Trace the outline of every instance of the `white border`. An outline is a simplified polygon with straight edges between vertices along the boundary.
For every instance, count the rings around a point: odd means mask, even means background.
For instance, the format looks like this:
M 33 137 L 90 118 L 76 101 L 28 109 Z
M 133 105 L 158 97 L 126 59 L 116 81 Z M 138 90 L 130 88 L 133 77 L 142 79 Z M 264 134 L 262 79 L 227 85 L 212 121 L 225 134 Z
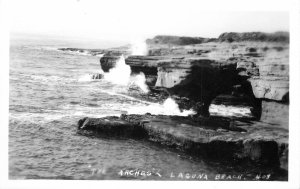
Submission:
M 7 1 L 1 1 L 1 38 L 0 42 L 1 48 L 0 60 L 1 68 L 0 79 L 2 92 L 0 93 L 1 107 L 1 112 L 0 123 L 1 129 L 0 136 L 1 140 L 0 145 L 1 149 L 0 188 L 51 188 L 55 187 L 64 188 L 74 187 L 79 188 L 93 187 L 98 188 L 108 187 L 127 188 L 127 187 L 142 188 L 148 187 L 154 188 L 167 187 L 165 188 L 176 187 L 185 188 L 189 187 L 214 188 L 245 188 L 270 187 L 273 189 L 282 188 L 300 188 L 299 180 L 300 162 L 299 164 L 300 156 L 299 152 L 300 142 L 299 137 L 300 133 L 299 110 L 300 105 L 299 101 L 300 95 L 299 89 L 300 85 L 300 26 L 300 5 L 299 0 L 253 0 L 249 1 L 237 0 L 209 0 L 205 1 L 185 0 L 176 0 L 176 2 L 185 3 L 191 3 L 191 6 L 199 6 L 199 11 L 288 11 L 290 12 L 290 103 L 290 107 L 289 164 L 289 182 L 245 181 L 240 182 L 238 181 L 229 182 L 213 181 L 138 181 L 134 182 L 128 181 L 74 181 L 30 180 L 8 180 L 8 105 L 9 97 L 8 93 L 9 89 L 8 81 L 9 65 L 9 34 L 9 19 L 4 16 L 8 16 Z M 154 0 L 148 1 L 155 3 L 159 6 L 160 1 Z M 166 0 L 171 5 L 174 1 Z

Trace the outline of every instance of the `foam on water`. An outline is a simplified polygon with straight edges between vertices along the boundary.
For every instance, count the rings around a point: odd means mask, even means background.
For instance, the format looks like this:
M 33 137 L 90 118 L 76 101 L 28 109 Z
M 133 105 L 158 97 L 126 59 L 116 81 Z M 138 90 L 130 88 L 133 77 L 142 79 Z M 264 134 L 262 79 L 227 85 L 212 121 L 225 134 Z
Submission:
M 98 79 L 93 79 L 93 76 L 96 74 L 102 74 L 101 71 L 100 73 L 91 74 L 91 73 L 89 74 L 85 74 L 79 77 L 77 81 L 80 82 L 88 82 L 95 81 Z
M 235 116 L 236 117 L 252 117 L 252 114 L 250 110 L 250 107 L 238 107 L 234 106 L 220 105 L 211 104 L 209 108 L 209 111 L 211 115 L 217 115 L 227 117 Z
M 112 91 L 101 90 L 101 91 L 110 95 L 123 97 L 128 99 L 139 103 L 133 106 L 131 104 L 125 105 L 125 106 L 122 110 L 126 111 L 129 114 L 141 114 L 150 113 L 154 115 L 160 115 L 158 114 L 165 115 L 173 115 L 186 116 L 196 114 L 196 112 L 192 110 L 185 110 L 181 111 L 179 108 L 178 104 L 171 98 L 166 99 L 162 104 L 158 103 L 154 103 L 146 101 L 141 100 L 124 94 L 120 94 Z M 120 104 L 116 105 L 117 104 L 113 105 L 116 106 L 120 107 Z
M 165 115 L 173 115 L 186 116 L 195 114 L 196 113 L 192 110 L 188 110 L 180 111 L 180 110 L 177 103 L 171 98 L 169 98 L 165 100 L 163 104 L 155 103 L 145 106 L 145 105 L 131 107 L 126 111 L 130 114 L 141 114 L 150 113 L 154 115 L 160 115 L 158 114 Z
M 78 80 L 79 82 L 83 82 L 92 81 L 93 79 L 92 78 L 92 74 L 86 74 L 81 76 L 80 76 Z
M 130 84 L 128 85 L 138 86 L 144 93 L 148 93 L 149 91 L 149 89 L 146 83 L 146 78 L 143 72 L 139 73 L 141 74 L 135 75 L 130 77 Z
M 63 50 L 59 50 L 57 51 L 61 51 L 67 54 L 70 54 L 84 56 L 90 56 L 91 55 L 89 51 L 85 50 L 78 50 L 74 51 L 70 50 L 66 50 L 62 51 Z
M 125 64 L 125 59 L 123 55 L 117 60 L 115 67 L 109 70 L 109 72 L 104 74 L 104 79 L 114 84 L 123 85 L 128 85 L 130 78 L 131 71 L 130 66 Z

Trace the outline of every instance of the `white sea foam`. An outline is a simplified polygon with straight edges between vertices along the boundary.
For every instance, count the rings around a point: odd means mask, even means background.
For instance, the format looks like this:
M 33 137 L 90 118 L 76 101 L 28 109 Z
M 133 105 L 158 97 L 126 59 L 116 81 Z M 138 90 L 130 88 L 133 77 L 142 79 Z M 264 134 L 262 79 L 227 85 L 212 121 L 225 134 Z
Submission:
M 78 80 L 80 82 L 85 82 L 92 81 L 92 74 L 86 74 L 81 76 L 80 76 Z
M 149 91 L 148 87 L 145 82 L 146 82 L 146 78 L 144 74 L 142 72 L 139 74 L 131 76 L 131 70 L 130 66 L 125 63 L 125 59 L 123 55 L 122 55 L 116 63 L 116 66 L 113 68 L 109 70 L 109 72 L 104 74 L 104 79 L 114 84 L 126 86 L 134 85 L 139 87 L 142 91 L 146 93 Z
M 160 115 L 158 114 L 167 115 L 175 115 L 186 116 L 195 114 L 196 113 L 192 110 L 188 110 L 180 111 L 180 110 L 177 103 L 171 98 L 169 98 L 165 100 L 163 104 L 153 103 L 149 105 L 144 105 L 132 107 L 127 110 L 128 113 L 131 114 L 141 114 L 150 113 L 154 115 Z
M 145 93 L 148 93 L 149 91 L 149 89 L 146 83 L 146 78 L 143 72 L 142 72 L 137 75 L 131 76 L 130 79 L 130 84 L 128 85 L 132 85 L 137 86 Z
M 109 72 L 104 74 L 104 79 L 112 83 L 120 85 L 126 85 L 129 83 L 131 71 L 130 66 L 125 64 L 125 59 L 123 55 L 118 59 L 120 60 L 117 60 L 116 65 L 115 67 L 109 70 Z
M 123 55 L 122 55 L 116 63 L 115 67 L 109 70 L 109 72 L 104 75 L 105 80 L 118 85 L 128 86 L 129 85 L 133 85 L 138 86 L 145 94 L 149 91 L 148 87 L 146 84 L 146 78 L 144 74 L 142 72 L 136 75 L 131 76 L 131 70 L 130 66 L 125 63 L 125 59 Z M 147 53 L 147 46 L 145 42 L 145 40 L 136 40 L 132 43 L 131 48 L 131 55 L 146 55 Z
M 162 104 L 158 103 L 154 103 L 138 99 L 124 94 L 120 94 L 115 92 L 103 90 L 100 91 L 110 95 L 119 96 L 126 98 L 134 102 L 138 102 L 140 104 L 135 104 L 133 107 L 130 103 L 122 105 L 114 104 L 109 108 L 117 107 L 121 110 L 125 111 L 129 114 L 141 114 L 150 113 L 156 115 L 160 114 L 165 115 L 175 115 L 186 116 L 196 114 L 196 112 L 192 110 L 186 110 L 180 111 L 178 104 L 171 98 L 166 99 Z
M 219 105 L 211 104 L 209 108 L 209 111 L 211 115 L 217 115 L 226 117 L 230 116 L 243 117 L 252 117 L 252 114 L 250 110 L 250 107 L 241 107 L 233 106 Z

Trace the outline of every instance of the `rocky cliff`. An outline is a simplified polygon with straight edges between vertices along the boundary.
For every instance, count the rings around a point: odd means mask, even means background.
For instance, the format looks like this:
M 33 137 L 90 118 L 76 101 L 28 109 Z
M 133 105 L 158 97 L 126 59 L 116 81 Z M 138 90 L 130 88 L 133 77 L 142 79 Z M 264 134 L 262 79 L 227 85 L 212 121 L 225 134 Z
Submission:
M 162 87 L 168 90 L 169 94 L 188 98 L 194 102 L 194 107 L 200 115 L 209 116 L 208 108 L 213 100 L 219 95 L 225 94 L 233 98 L 238 97 L 243 97 L 253 108 L 253 114 L 257 117 L 269 122 L 282 122 L 287 123 L 288 118 L 289 66 L 289 43 L 288 33 L 281 32 L 270 34 L 255 32 L 251 33 L 227 33 L 221 34 L 219 38 L 207 40 L 200 39 L 190 40 L 192 45 L 186 45 L 180 42 L 183 39 L 179 37 L 162 36 L 158 36 L 148 41 L 148 56 L 128 56 L 125 61 L 129 65 L 134 73 L 144 72 L 149 81 L 148 84 L 153 87 Z M 107 55 L 100 59 L 102 67 L 108 65 L 113 66 L 116 56 Z M 273 111 L 276 112 L 278 108 L 283 109 L 284 113 L 279 116 L 273 116 Z
M 256 98 L 262 99 L 262 112 L 261 119 L 267 122 L 277 124 L 281 124 L 288 127 L 289 113 L 289 51 L 288 46 L 280 46 L 283 48 L 277 48 L 269 50 L 265 53 L 264 58 L 260 62 L 256 64 L 259 70 L 259 76 L 251 77 L 249 80 L 251 84 L 253 92 Z
M 270 166 L 276 169 L 288 170 L 288 150 L 289 82 L 289 39 L 286 33 L 267 34 L 256 32 L 249 33 L 225 33 L 216 39 L 183 39 L 179 37 L 156 37 L 148 42 L 148 56 L 129 56 L 130 52 L 126 52 L 125 63 L 130 66 L 133 74 L 144 73 L 151 91 L 142 98 L 156 102 L 171 95 L 179 103 L 179 107 L 186 109 L 192 108 L 197 112 L 196 116 L 185 117 L 147 114 L 143 115 L 123 115 L 119 117 L 112 116 L 103 118 L 84 118 L 78 121 L 78 132 L 92 131 L 96 134 L 114 136 L 141 138 L 172 147 L 200 157 L 211 159 L 226 163 L 231 162 L 234 167 L 239 163 L 250 163 L 251 167 L 261 166 Z M 210 115 L 209 108 L 212 103 L 242 105 L 252 106 L 251 111 L 256 120 L 247 118 L 223 117 Z M 100 61 L 102 69 L 106 72 L 115 65 L 116 60 L 120 57 L 120 52 L 105 53 Z

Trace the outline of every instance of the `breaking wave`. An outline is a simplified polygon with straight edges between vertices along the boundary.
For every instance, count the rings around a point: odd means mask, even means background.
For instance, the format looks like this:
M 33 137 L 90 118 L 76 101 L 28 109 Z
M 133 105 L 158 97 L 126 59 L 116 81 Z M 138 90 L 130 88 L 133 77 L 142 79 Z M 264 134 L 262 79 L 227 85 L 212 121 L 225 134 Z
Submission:
M 123 55 L 122 55 L 116 63 L 116 66 L 113 68 L 109 70 L 109 72 L 104 74 L 104 79 L 114 84 L 126 86 L 130 86 L 134 85 L 139 87 L 144 93 L 147 93 L 149 90 L 147 85 L 146 84 L 146 78 L 144 74 L 142 73 L 135 75 L 133 75 L 132 77 L 131 72 L 132 74 L 130 66 L 125 63 L 125 59 Z
M 130 78 L 131 70 L 130 66 L 125 64 L 125 59 L 123 55 L 117 60 L 115 67 L 109 70 L 109 72 L 104 74 L 104 79 L 112 83 L 120 85 L 127 85 L 129 82 Z
M 154 115 L 173 115 L 186 116 L 196 114 L 196 112 L 192 110 L 186 110 L 180 111 L 180 110 L 177 103 L 171 98 L 167 98 L 162 104 L 157 103 L 153 103 L 147 106 L 143 105 L 144 106 L 137 106 L 129 108 L 129 109 L 127 112 L 130 114 L 141 114 L 150 113 Z

